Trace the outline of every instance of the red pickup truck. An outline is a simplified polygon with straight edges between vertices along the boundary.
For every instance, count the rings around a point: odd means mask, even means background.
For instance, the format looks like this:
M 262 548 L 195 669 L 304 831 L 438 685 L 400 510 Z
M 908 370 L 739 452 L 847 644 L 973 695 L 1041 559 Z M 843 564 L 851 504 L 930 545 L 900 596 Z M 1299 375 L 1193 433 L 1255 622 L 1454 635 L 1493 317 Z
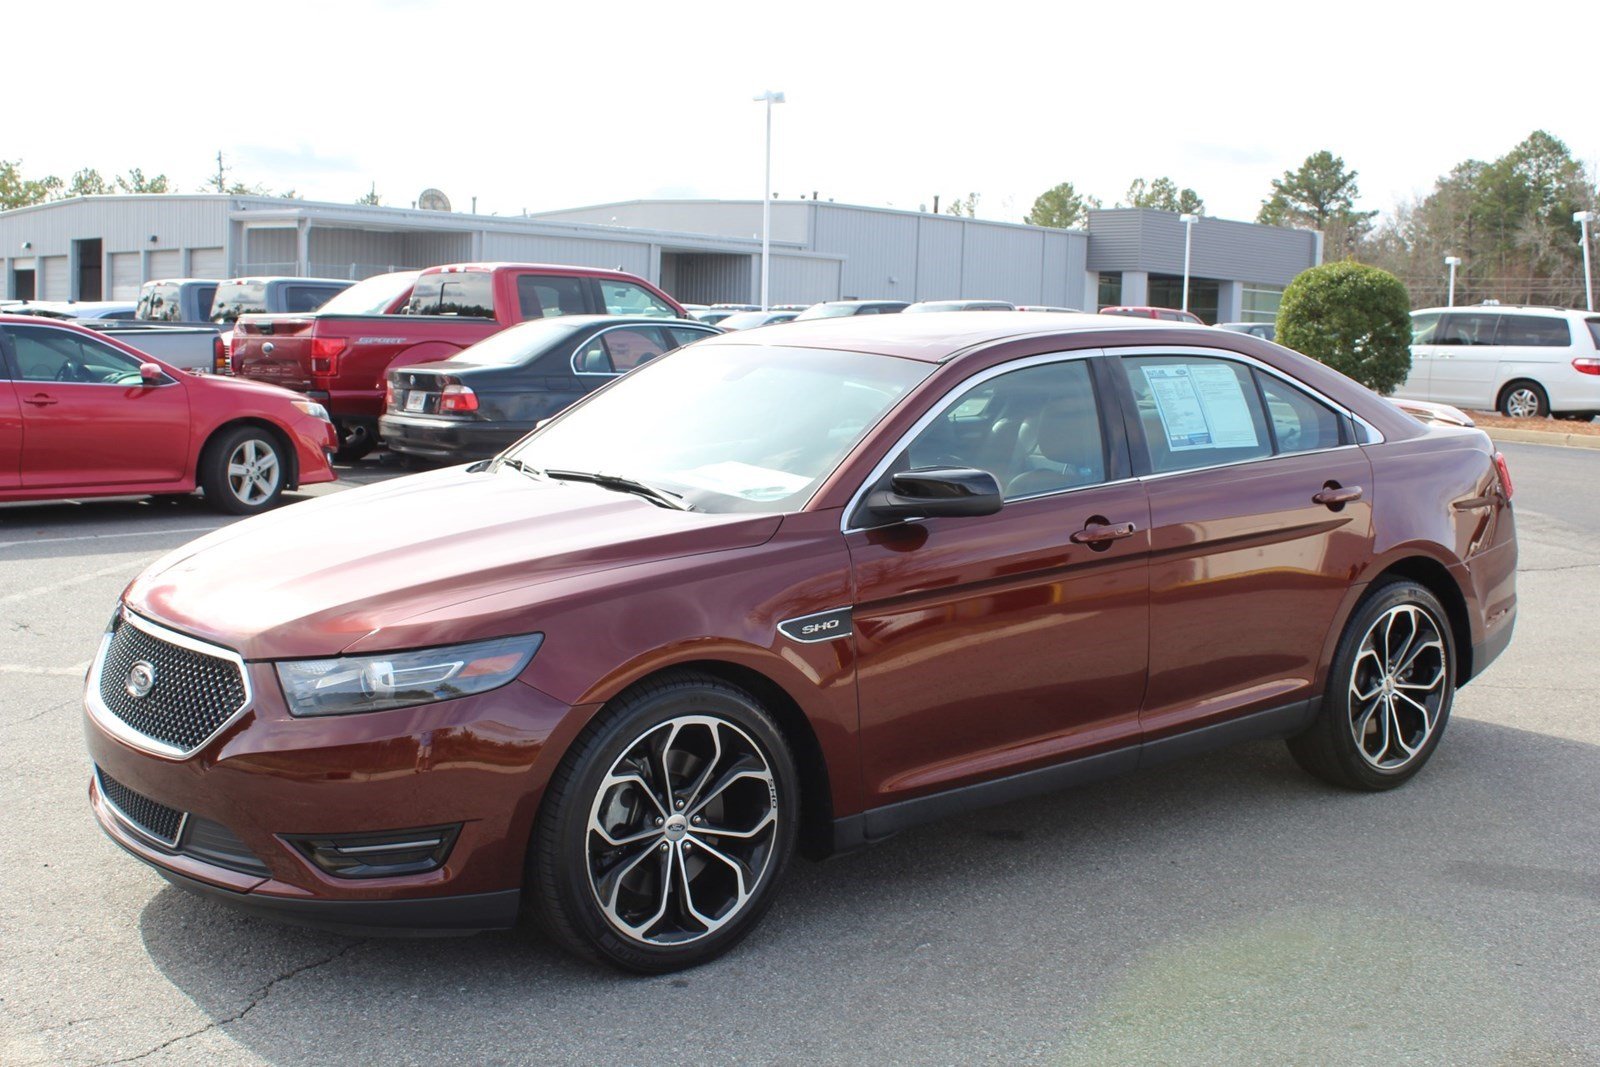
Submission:
M 383 410 L 385 376 L 388 368 L 449 359 L 458 351 L 520 321 L 571 314 L 626 314 L 681 318 L 686 313 L 677 302 L 641 278 L 621 271 L 558 265 L 487 263 L 439 266 L 420 272 L 410 282 L 406 275 L 384 275 L 344 291 L 315 313 L 242 316 L 236 324 L 231 363 L 234 374 L 301 391 L 326 406 L 339 432 L 342 458 L 357 458 L 377 444 L 377 421 Z

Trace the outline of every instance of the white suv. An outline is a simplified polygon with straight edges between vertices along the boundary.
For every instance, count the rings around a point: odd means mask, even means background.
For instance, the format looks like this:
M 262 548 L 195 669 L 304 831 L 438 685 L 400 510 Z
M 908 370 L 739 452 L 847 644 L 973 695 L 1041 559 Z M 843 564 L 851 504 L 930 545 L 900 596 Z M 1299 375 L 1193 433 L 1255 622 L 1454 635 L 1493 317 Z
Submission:
M 1545 307 L 1483 305 L 1413 311 L 1412 367 L 1406 382 L 1394 392 L 1399 397 L 1444 403 L 1467 409 L 1495 410 L 1512 417 L 1546 416 L 1588 418 L 1600 414 L 1600 314 Z

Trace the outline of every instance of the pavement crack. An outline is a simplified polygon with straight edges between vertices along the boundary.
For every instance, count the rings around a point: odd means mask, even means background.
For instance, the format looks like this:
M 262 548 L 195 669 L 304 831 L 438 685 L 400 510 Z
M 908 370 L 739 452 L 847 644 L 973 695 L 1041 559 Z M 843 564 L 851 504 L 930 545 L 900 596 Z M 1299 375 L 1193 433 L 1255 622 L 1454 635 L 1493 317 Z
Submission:
M 141 1053 L 131 1056 L 98 1063 L 93 1067 L 108 1067 L 141 1061 L 172 1046 L 214 1030 L 224 1028 L 243 1019 L 268 999 L 276 986 L 283 982 L 315 969 L 331 964 L 365 943 L 362 939 L 350 942 L 331 954 L 291 969 L 273 978 L 249 995 L 248 1001 L 243 1008 L 229 1016 L 214 1020 L 192 1031 L 175 1036 Z
M 77 697 L 61 702 L 46 706 L 28 715 L 0 723 L 0 729 L 9 729 L 29 723 L 50 713 L 70 708 L 77 704 Z
M 1559 566 L 1543 567 L 1518 567 L 1518 573 L 1542 573 L 1568 571 L 1600 567 L 1600 563 L 1585 563 Z

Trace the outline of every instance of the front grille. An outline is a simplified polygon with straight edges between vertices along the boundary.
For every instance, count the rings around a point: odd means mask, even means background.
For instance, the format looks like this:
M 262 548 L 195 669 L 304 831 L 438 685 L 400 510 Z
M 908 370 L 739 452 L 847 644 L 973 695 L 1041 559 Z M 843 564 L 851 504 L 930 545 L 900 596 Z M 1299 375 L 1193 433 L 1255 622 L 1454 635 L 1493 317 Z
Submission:
M 184 822 L 184 813 L 150 799 L 118 782 L 96 767 L 101 794 L 123 819 L 152 839 L 170 848 L 175 847 Z
M 184 755 L 198 748 L 247 703 L 248 692 L 240 663 L 220 655 L 213 655 L 156 636 L 126 618 L 119 619 L 100 665 L 98 695 L 103 706 L 132 730 Z M 146 694 L 137 698 L 130 690 L 130 678 L 135 664 L 147 664 L 152 681 Z

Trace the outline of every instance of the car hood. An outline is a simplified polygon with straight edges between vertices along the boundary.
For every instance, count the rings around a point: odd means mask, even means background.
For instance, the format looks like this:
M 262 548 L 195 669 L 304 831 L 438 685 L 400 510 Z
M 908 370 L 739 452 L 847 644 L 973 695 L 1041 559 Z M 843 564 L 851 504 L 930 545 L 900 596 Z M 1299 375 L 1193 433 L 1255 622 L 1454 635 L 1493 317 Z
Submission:
M 474 632 L 423 634 L 405 628 L 406 619 L 470 601 L 562 580 L 686 556 L 761 545 L 777 531 L 781 516 L 684 512 L 659 507 L 637 497 L 583 483 L 546 481 L 506 468 L 491 473 L 460 467 L 386 482 L 294 505 L 226 527 L 170 553 L 148 568 L 124 593 L 131 610 L 173 628 L 236 650 L 247 659 L 329 656 L 350 649 L 375 650 L 529 632 L 528 616 L 473 621 Z

